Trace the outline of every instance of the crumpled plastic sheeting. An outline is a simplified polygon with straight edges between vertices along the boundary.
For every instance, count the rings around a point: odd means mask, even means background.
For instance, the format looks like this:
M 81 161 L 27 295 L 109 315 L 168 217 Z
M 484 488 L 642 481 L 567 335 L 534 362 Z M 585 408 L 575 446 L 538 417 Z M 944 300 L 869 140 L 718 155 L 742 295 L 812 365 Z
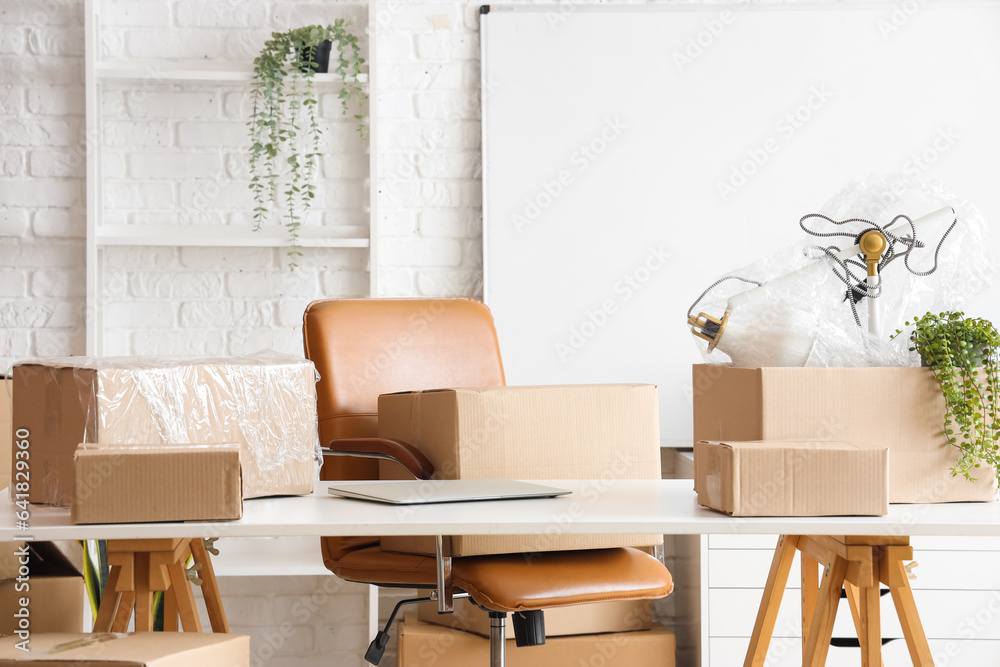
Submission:
M 76 442 L 127 445 L 240 443 L 244 497 L 311 492 L 318 464 L 322 459 L 317 430 L 316 389 L 317 372 L 312 362 L 293 356 L 267 352 L 245 357 L 192 360 L 178 360 L 147 357 L 63 358 L 22 362 L 52 368 L 51 385 L 59 392 L 73 391 L 86 414 L 87 427 Z M 57 370 L 70 370 L 75 388 L 70 385 Z M 51 399 L 63 403 L 75 397 L 55 395 Z
M 867 297 L 856 305 L 862 326 L 858 328 L 846 297 L 847 286 L 833 273 L 835 265 L 816 246 L 848 248 L 855 243 L 847 237 L 824 238 L 807 235 L 798 228 L 797 221 L 789 221 L 789 235 L 798 234 L 803 239 L 747 266 L 725 273 L 765 282 L 764 298 L 735 308 L 717 348 L 709 354 L 703 340 L 695 338 L 706 363 L 751 367 L 790 365 L 818 367 L 881 366 L 919 366 L 919 358 L 909 350 L 905 333 L 892 342 L 888 338 L 916 314 L 961 308 L 966 300 L 990 286 L 995 263 L 988 253 L 986 217 L 970 202 L 960 199 L 940 185 L 899 176 L 874 176 L 850 181 L 817 212 L 837 221 L 861 217 L 884 227 L 898 214 L 907 214 L 912 220 L 946 206 L 954 207 L 959 222 L 941 246 L 937 271 L 926 277 L 917 276 L 905 269 L 903 257 L 889 263 L 882 274 L 882 292 L 878 298 L 882 329 L 880 337 L 869 334 Z M 913 270 L 926 271 L 934 265 L 934 252 L 948 224 L 918 229 L 917 237 L 926 247 L 913 249 L 908 261 Z M 730 297 L 754 287 L 738 281 L 727 281 L 710 292 L 693 311 L 722 317 Z M 805 222 L 809 229 L 821 232 L 848 231 L 857 235 L 871 227 L 859 222 L 839 226 L 814 218 Z M 814 264 L 806 279 L 770 285 L 766 282 Z M 909 236 L 909 225 L 902 220 L 888 230 L 900 236 Z M 866 274 L 863 268 L 851 267 L 861 279 Z M 906 249 L 902 244 L 896 244 L 897 254 Z

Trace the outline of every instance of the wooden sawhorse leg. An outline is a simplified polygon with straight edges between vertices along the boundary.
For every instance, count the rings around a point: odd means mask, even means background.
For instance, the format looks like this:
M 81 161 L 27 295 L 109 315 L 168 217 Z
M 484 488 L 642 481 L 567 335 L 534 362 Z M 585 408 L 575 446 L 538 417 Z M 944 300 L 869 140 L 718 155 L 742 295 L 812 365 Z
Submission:
M 880 580 L 888 586 L 893 600 L 912 662 L 915 667 L 933 667 L 934 663 L 925 633 L 919 618 L 905 565 L 902 560 L 912 560 L 912 547 L 889 546 L 884 548 L 884 556 L 880 564 Z
M 200 632 L 202 628 L 190 582 L 187 578 L 185 564 L 190 556 L 201 565 L 202 589 L 213 632 L 229 633 L 229 628 L 211 561 L 201 538 L 188 539 L 108 540 L 108 559 L 111 570 L 94 626 L 94 632 L 124 632 L 134 611 L 136 631 L 151 631 L 153 626 L 153 592 L 162 590 L 164 597 L 164 630 L 178 630 L 178 616 L 184 631 Z
M 916 608 L 903 561 L 913 559 L 908 537 L 824 536 L 780 536 L 743 667 L 763 667 L 793 556 L 797 549 L 801 554 L 802 578 L 803 667 L 821 667 L 825 664 L 842 589 L 846 592 L 861 647 L 862 667 L 883 667 L 881 632 L 880 583 L 887 585 L 893 598 L 914 667 L 933 667 L 933 659 Z M 817 580 L 817 566 L 823 567 L 822 581 Z
M 798 536 L 780 536 L 773 559 L 745 661 L 743 667 L 764 667 L 766 655 L 772 636 L 778 612 L 799 538 Z

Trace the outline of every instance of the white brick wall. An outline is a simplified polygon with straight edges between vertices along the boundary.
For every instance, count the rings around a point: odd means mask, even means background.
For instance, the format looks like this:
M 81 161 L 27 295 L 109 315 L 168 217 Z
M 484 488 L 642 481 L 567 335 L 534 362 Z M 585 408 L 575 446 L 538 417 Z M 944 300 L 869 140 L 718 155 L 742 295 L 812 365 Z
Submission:
M 330 574 L 326 576 L 290 576 L 242 578 L 234 577 L 219 577 L 219 583 L 232 633 L 251 635 L 251 667 L 363 667 L 363 654 L 367 646 L 367 586 L 345 582 Z M 200 599 L 200 590 L 196 589 L 203 626 L 209 628 L 209 620 Z M 387 659 L 382 663 L 384 667 L 395 664 Z

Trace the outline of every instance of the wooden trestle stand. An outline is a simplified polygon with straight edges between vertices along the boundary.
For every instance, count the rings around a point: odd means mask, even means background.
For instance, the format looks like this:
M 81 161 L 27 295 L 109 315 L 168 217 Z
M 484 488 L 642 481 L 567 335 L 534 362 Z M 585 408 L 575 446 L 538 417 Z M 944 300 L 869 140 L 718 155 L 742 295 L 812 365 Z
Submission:
M 163 590 L 164 618 L 164 631 L 178 631 L 178 616 L 185 632 L 201 632 L 202 628 L 194 596 L 185 566 L 190 555 L 200 567 L 198 574 L 202 581 L 203 595 L 213 632 L 228 633 L 229 629 L 218 586 L 208 551 L 202 538 L 185 538 L 181 539 L 157 539 L 111 540 L 107 542 L 108 559 L 111 569 L 94 626 L 94 632 L 124 632 L 135 609 L 135 631 L 153 631 L 153 592 Z
M 860 644 L 863 667 L 883 667 L 880 616 L 880 582 L 888 586 L 914 667 L 934 667 L 927 639 L 917 612 L 904 560 L 912 560 L 913 552 L 907 537 L 845 536 L 802 536 L 786 535 L 779 537 L 745 661 L 743 667 L 763 667 L 777 618 L 778 611 L 796 550 L 801 552 L 802 578 L 802 617 L 803 667 L 820 667 L 825 664 L 842 589 L 846 592 Z M 822 577 L 817 576 L 822 566 Z

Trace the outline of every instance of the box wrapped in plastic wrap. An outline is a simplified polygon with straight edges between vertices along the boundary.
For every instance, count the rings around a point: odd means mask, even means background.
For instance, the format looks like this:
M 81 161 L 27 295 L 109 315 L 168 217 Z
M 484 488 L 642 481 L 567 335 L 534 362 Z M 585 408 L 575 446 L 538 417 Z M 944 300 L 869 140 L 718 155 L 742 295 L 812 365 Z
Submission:
M 73 453 L 79 443 L 134 445 L 240 443 L 244 498 L 312 493 L 319 451 L 315 392 L 316 372 L 313 363 L 293 356 L 264 353 L 248 357 L 196 360 L 174 360 L 135 357 L 119 358 L 72 357 L 24 362 L 14 365 L 15 402 L 13 408 L 13 427 L 20 441 L 27 440 L 30 464 L 27 486 L 31 503 L 69 505 L 74 495 Z M 13 484 L 12 493 L 25 488 Z

